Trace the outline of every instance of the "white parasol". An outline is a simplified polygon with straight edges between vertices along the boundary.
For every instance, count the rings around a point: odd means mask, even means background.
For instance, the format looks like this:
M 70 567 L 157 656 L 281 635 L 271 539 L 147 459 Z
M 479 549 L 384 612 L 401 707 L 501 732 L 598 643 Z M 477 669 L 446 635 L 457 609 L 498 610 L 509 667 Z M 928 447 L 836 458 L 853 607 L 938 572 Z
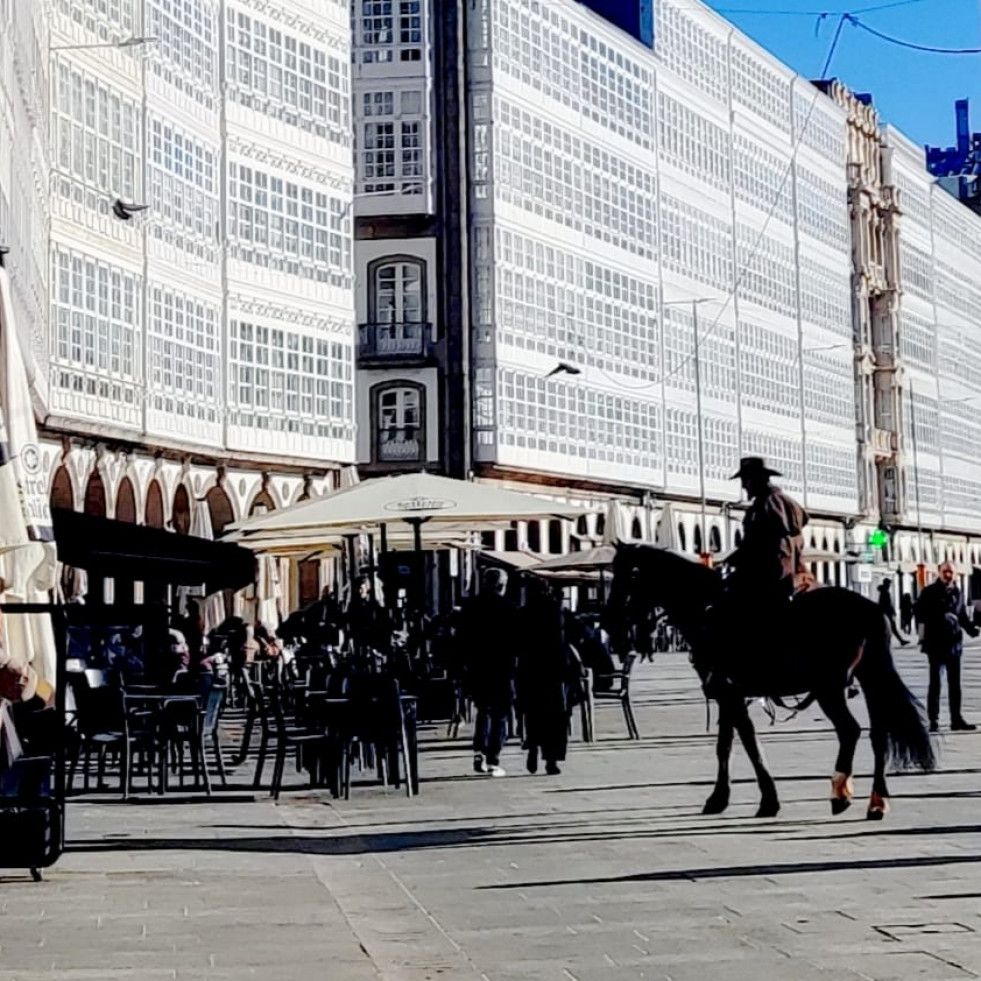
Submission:
M 627 542 L 630 538 L 631 523 L 626 508 L 620 500 L 613 500 L 607 503 L 607 512 L 604 526 L 603 545 L 613 545 L 618 542 Z
M 278 537 L 293 543 L 335 542 L 338 536 L 359 534 L 382 525 L 391 526 L 390 531 L 406 528 L 434 530 L 438 525 L 449 525 L 469 531 L 500 527 L 501 523 L 554 517 L 573 518 L 583 513 L 580 508 L 475 482 L 456 480 L 423 472 L 367 481 L 319 499 L 304 502 L 276 512 L 259 515 L 233 527 L 231 539 L 249 547 L 258 540 L 269 544 Z
M 39 449 L 32 398 L 14 320 L 9 281 L 6 271 L 0 265 L 0 580 L 0 597 L 6 603 L 47 601 L 56 581 L 57 564 L 46 477 Z M 50 617 L 44 613 L 6 617 L 4 635 L 0 639 L 0 663 L 32 675 L 44 684 L 38 689 L 45 698 L 50 696 L 56 677 L 56 650 Z
M 206 636 L 223 622 L 225 618 L 225 602 L 223 593 L 220 592 L 205 596 L 203 587 L 197 592 L 202 598 L 202 614 L 204 622 L 204 632 Z M 210 507 L 206 499 L 196 501 L 192 513 L 189 531 L 191 535 L 210 541 L 214 540 L 213 528 Z

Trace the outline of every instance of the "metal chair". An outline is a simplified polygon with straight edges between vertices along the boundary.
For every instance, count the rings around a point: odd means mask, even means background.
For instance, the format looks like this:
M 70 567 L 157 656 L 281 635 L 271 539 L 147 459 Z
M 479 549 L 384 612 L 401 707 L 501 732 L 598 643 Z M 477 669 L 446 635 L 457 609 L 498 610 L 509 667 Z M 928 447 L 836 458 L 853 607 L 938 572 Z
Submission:
M 615 701 L 621 704 L 628 731 L 628 735 L 631 740 L 639 740 L 640 736 L 630 699 L 630 677 L 638 655 L 634 651 L 624 656 L 620 670 L 611 673 L 593 674 L 591 697 L 594 702 Z M 601 686 L 604 690 L 597 690 L 596 682 L 601 680 L 610 682 Z

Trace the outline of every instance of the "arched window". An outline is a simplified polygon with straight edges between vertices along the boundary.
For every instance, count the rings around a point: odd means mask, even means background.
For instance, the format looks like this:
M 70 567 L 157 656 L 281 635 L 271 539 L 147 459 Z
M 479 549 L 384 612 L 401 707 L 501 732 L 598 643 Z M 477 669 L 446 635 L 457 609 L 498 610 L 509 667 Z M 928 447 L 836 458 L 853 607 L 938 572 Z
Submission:
M 563 550 L 563 529 L 561 520 L 555 519 L 551 519 L 548 525 L 548 551 L 552 554 L 561 554 Z
M 734 534 L 733 540 L 736 547 L 738 547 L 742 544 L 743 538 L 743 534 L 741 529 L 737 529 Z
M 496 546 L 496 533 L 492 531 L 485 531 L 480 533 L 482 547 L 487 550 L 494 550 Z
M 714 526 L 710 529 L 709 538 L 709 550 L 713 553 L 717 554 L 722 551 L 721 536 L 718 526 Z
M 510 552 L 514 552 L 518 550 L 518 537 L 516 528 L 513 527 L 505 531 L 504 536 L 504 551 Z
M 677 528 L 678 538 L 678 549 L 682 552 L 687 552 L 687 535 L 683 524 L 679 523 Z
M 70 477 L 66 468 L 62 465 L 56 472 L 53 479 L 50 496 L 50 507 L 70 510 L 74 510 L 74 493 Z
M 693 537 L 694 552 L 700 556 L 703 552 L 703 547 L 702 532 L 700 527 L 696 526 Z
M 137 515 L 135 495 L 132 483 L 128 477 L 123 477 L 117 492 L 115 515 L 116 520 L 132 523 L 136 523 Z
M 89 478 L 86 488 L 84 502 L 84 514 L 101 517 L 106 517 L 106 499 L 104 483 L 98 472 L 94 471 Z
M 422 260 L 405 256 L 381 259 L 372 264 L 369 275 L 373 286 L 370 300 L 372 321 L 376 323 L 422 323 L 425 319 L 425 264 Z
M 209 509 L 213 533 L 217 536 L 221 534 L 225 527 L 234 520 L 233 509 L 229 498 L 224 489 L 218 486 L 213 486 L 207 493 L 205 499 Z
M 587 536 L 589 527 L 588 523 L 588 519 L 586 515 L 582 515 L 576 522 L 576 533 L 580 536 Z
M 378 260 L 369 266 L 369 314 L 370 322 L 362 333 L 362 350 L 365 354 L 388 355 L 422 355 L 425 350 L 426 308 L 426 265 L 422 260 L 408 256 L 394 256 Z
M 250 507 L 250 517 L 259 513 L 267 513 L 275 510 L 275 503 L 268 491 L 263 488 L 257 494 Z
M 422 385 L 405 381 L 377 385 L 372 389 L 375 462 L 386 463 L 423 462 L 426 458 L 425 431 L 425 389 Z
M 539 522 L 535 521 L 530 521 L 527 525 L 527 539 L 528 549 L 533 552 L 541 552 L 541 527 Z
M 634 516 L 631 527 L 631 538 L 638 541 L 644 537 L 643 532 L 642 524 L 639 516 Z
M 145 522 L 147 526 L 160 529 L 164 528 L 164 512 L 162 491 L 158 481 L 154 480 L 148 485 L 145 515 Z
M 183 484 L 179 484 L 175 492 L 172 513 L 172 528 L 179 534 L 185 535 L 189 534 L 191 520 L 190 499 L 186 488 Z

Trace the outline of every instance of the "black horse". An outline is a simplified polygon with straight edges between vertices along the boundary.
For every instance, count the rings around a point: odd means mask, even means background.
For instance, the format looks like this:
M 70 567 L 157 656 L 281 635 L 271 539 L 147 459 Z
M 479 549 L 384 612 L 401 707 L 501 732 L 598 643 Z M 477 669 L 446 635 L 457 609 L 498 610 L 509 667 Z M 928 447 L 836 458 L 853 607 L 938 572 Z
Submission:
M 766 768 L 747 707 L 747 698 L 811 695 L 834 726 L 840 745 L 832 787 L 832 813 L 841 814 L 851 803 L 853 757 L 862 728 L 847 707 L 847 688 L 853 676 L 859 681 L 867 704 L 875 763 L 872 792 L 867 817 L 880 820 L 888 809 L 887 762 L 930 770 L 936 762 L 920 705 L 899 676 L 892 659 L 888 629 L 878 605 L 850 590 L 828 587 L 799 595 L 790 606 L 784 636 L 794 639 L 790 649 L 759 655 L 745 638 L 733 637 L 726 657 L 713 639 L 725 630 L 722 580 L 716 572 L 689 559 L 652 545 L 618 545 L 607 615 L 609 631 L 614 638 L 626 635 L 626 610 L 640 599 L 661 608 L 691 646 L 693 664 L 703 683 L 724 673 L 725 684 L 711 684 L 711 694 L 719 704 L 718 778 L 702 813 L 719 814 L 729 805 L 729 761 L 735 732 L 739 735 L 754 768 L 762 796 L 758 817 L 776 816 L 780 807 L 774 781 Z

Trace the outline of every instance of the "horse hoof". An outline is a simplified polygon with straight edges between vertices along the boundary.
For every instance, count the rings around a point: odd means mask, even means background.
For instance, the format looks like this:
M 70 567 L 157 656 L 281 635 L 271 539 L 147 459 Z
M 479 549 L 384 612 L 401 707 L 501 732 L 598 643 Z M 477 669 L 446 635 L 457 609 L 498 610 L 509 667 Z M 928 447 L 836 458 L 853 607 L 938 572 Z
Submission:
M 881 821 L 889 809 L 889 803 L 887 798 L 883 795 L 873 791 L 869 804 L 867 812 L 867 819 L 873 821 Z
M 778 815 L 780 808 L 779 802 L 775 801 L 770 802 L 762 802 L 756 814 L 756 818 L 772 818 Z
M 702 815 L 715 815 L 722 814 L 728 808 L 729 802 L 728 798 L 711 796 L 707 800 L 703 808 Z
M 851 805 L 851 800 L 848 798 L 832 798 L 831 803 L 831 810 L 833 815 L 836 816 L 843 814 Z

